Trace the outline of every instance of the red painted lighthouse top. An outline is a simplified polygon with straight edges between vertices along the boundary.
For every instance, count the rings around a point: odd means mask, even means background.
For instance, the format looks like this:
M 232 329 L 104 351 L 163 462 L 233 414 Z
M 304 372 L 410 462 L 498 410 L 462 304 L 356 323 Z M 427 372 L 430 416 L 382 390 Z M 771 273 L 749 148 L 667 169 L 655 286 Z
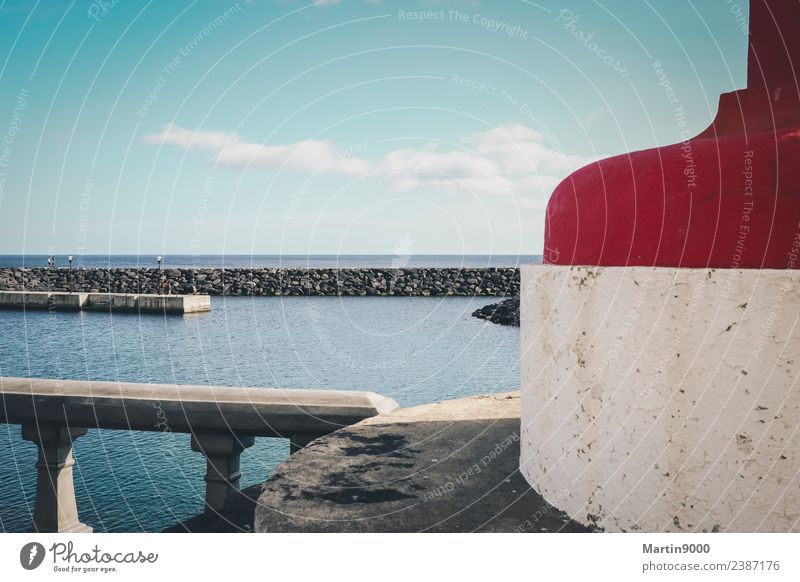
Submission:
M 800 0 L 751 0 L 748 88 L 721 96 L 718 113 L 712 125 L 697 137 L 675 145 L 627 154 L 596 162 L 573 173 L 556 188 L 548 205 L 545 238 L 545 263 L 622 266 L 631 265 L 737 268 L 800 268 L 800 74 Z
M 800 25 L 800 0 L 751 0 L 750 29 L 748 60 L 747 88 L 733 93 L 722 95 L 718 114 L 713 125 L 698 137 L 712 136 L 715 128 L 718 134 L 765 129 L 800 124 L 800 78 L 800 36 L 797 32 Z
M 800 36 L 797 31 L 800 26 L 800 2 L 796 0 L 751 0 L 750 29 L 750 41 L 748 55 L 748 89 L 752 90 L 764 86 L 776 88 L 785 83 L 795 85 L 797 81 L 796 69 L 800 69 Z

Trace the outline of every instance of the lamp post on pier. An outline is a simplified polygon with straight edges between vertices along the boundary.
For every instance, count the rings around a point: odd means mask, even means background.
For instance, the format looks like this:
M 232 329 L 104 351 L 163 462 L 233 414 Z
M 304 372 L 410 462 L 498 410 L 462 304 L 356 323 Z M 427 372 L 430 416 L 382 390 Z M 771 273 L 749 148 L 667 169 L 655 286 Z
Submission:
M 73 279 L 72 268 L 73 257 L 74 256 L 71 255 L 67 256 L 67 257 L 69 268 L 69 292 L 72 293 L 74 289 L 74 283 Z
M 158 266 L 158 279 L 157 286 L 158 290 L 157 292 L 160 296 L 162 293 L 162 276 L 163 278 L 162 269 L 162 263 L 163 257 L 159 255 L 156 258 Z

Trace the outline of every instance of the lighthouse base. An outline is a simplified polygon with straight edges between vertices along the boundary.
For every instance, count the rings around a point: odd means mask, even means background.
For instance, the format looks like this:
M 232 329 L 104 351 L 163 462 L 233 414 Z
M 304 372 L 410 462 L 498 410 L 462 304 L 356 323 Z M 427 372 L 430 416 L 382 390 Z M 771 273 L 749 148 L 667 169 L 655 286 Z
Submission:
M 522 396 L 521 471 L 530 484 L 550 503 L 579 522 L 612 531 L 800 532 L 800 272 L 788 270 L 735 270 L 558 266 L 541 265 L 522 268 L 521 333 Z

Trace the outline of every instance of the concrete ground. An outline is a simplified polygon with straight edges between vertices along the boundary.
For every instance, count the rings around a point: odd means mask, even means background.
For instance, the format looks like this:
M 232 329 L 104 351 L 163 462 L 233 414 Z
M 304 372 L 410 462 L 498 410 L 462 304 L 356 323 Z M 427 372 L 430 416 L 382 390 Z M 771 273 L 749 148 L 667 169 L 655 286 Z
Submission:
M 282 463 L 265 483 L 255 509 L 254 530 L 260 532 L 580 532 L 588 530 L 548 503 L 533 491 L 518 471 L 520 414 L 518 393 L 482 396 L 399 410 L 387 415 L 371 418 L 317 440 Z

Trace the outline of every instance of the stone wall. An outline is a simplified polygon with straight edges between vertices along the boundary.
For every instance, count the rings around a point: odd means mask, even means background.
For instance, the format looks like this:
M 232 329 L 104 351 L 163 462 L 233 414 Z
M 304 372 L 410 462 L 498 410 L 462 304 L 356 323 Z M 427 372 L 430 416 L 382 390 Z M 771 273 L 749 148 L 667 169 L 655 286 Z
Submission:
M 518 268 L 411 268 L 395 269 L 377 268 L 355 269 L 216 269 L 212 268 L 192 269 L 167 269 L 163 272 L 173 293 L 185 294 L 281 296 L 328 295 L 362 296 L 367 295 L 423 296 L 513 296 L 519 294 L 520 281 Z M 118 293 L 157 293 L 161 274 L 155 269 L 53 269 L 35 268 L 31 269 L 3 268 L 0 272 L 0 290 L 113 292 Z

